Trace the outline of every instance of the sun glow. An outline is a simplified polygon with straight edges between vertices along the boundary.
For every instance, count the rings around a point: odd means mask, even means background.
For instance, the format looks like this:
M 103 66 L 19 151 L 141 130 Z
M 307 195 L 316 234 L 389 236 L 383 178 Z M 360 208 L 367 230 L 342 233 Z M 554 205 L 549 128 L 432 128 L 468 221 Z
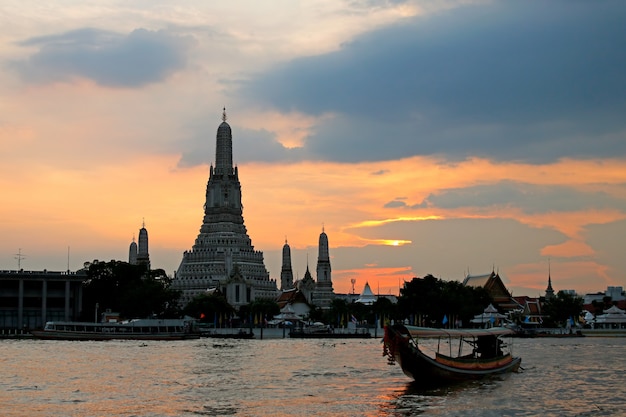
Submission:
M 412 241 L 410 240 L 386 240 L 385 239 L 377 241 L 381 244 L 389 246 L 401 246 L 412 243 Z
M 386 219 L 378 220 L 368 220 L 355 224 L 354 224 L 349 227 L 374 227 L 390 223 L 407 221 L 406 222 L 422 221 L 429 220 L 439 220 L 444 218 L 442 216 L 434 215 L 430 215 L 428 216 L 422 216 L 402 217 Z

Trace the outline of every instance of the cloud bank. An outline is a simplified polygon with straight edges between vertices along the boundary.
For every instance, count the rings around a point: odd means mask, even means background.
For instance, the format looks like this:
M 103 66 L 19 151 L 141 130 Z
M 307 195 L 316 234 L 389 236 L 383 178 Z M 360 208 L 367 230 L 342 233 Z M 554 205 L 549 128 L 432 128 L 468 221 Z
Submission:
M 332 53 L 300 58 L 277 65 L 267 72 L 255 74 L 236 90 L 240 97 L 284 112 L 297 111 L 313 115 L 334 114 L 333 118 L 318 126 L 306 140 L 302 157 L 347 162 L 386 160 L 415 155 L 431 155 L 454 159 L 473 157 L 540 163 L 551 162 L 564 157 L 583 158 L 626 157 L 626 78 L 623 73 L 626 63 L 622 39 L 626 38 L 626 4 L 619 2 L 556 2 L 548 3 L 502 2 L 494 4 L 466 6 L 432 15 L 410 18 L 401 23 L 364 34 Z
M 70 82 L 74 79 L 88 79 L 103 87 L 134 88 L 162 81 L 175 72 L 185 67 L 187 60 L 187 52 L 191 44 L 191 38 L 177 35 L 166 30 L 152 31 L 144 29 L 137 29 L 127 34 L 91 28 L 84 28 L 53 35 L 35 37 L 19 42 L 20 46 L 34 48 L 35 52 L 26 59 L 13 62 L 12 66 L 26 82 L 41 84 L 60 82 Z
M 484 184 L 460 188 L 443 189 L 433 193 L 419 203 L 411 204 L 399 198 L 384 204 L 386 208 L 406 207 L 411 209 L 422 208 L 431 208 L 452 209 L 467 208 L 489 210 L 496 208 L 505 209 L 515 207 L 528 214 L 536 214 L 554 212 L 573 212 L 585 210 L 599 210 L 616 209 L 626 212 L 626 200 L 610 194 L 604 191 L 587 191 L 560 185 L 540 185 L 506 180 L 491 184 Z

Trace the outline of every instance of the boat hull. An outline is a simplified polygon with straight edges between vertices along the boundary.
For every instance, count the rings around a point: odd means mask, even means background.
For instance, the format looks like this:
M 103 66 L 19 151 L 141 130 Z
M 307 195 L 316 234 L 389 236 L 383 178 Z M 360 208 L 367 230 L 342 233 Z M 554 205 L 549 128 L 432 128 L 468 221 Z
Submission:
M 40 330 L 32 330 L 31 333 L 34 338 L 46 340 L 126 340 L 176 340 L 197 339 L 201 336 L 187 333 L 160 333 L 148 334 L 142 333 L 130 334 L 111 334 L 87 332 L 63 332 Z
M 403 325 L 385 328 L 385 347 L 387 355 L 392 362 L 396 362 L 407 376 L 415 380 L 420 385 L 436 385 L 480 379 L 495 375 L 515 372 L 520 368 L 521 358 L 513 357 L 509 354 L 497 356 L 487 359 L 471 358 L 453 358 L 438 354 L 435 358 L 426 355 L 410 342 L 411 338 L 406 331 L 402 331 Z
M 188 320 L 168 319 L 136 319 L 125 322 L 101 323 L 79 322 L 47 322 L 44 329 L 31 330 L 32 336 L 38 339 L 53 340 L 173 340 L 196 339 L 200 337 L 200 333 L 195 329 L 192 322 Z

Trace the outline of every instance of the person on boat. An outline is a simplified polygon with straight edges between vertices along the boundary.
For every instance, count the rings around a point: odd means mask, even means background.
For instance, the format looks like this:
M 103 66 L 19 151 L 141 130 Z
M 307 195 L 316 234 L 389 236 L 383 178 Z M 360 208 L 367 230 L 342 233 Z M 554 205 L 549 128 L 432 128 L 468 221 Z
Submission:
M 477 344 L 476 351 L 479 355 L 480 358 L 492 358 L 498 356 L 502 356 L 503 352 L 501 348 L 502 342 L 501 340 L 495 337 L 491 336 L 481 336 L 477 338 Z

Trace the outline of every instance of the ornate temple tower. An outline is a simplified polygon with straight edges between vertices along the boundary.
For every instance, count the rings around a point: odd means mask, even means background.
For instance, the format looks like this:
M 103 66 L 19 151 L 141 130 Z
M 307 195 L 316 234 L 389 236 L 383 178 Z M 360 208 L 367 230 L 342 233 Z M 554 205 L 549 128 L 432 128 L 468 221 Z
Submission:
M 215 168 L 211 164 L 205 198 L 203 223 L 200 228 L 200 232 L 191 250 L 185 252 L 172 284 L 173 289 L 182 290 L 181 303 L 185 306 L 193 297 L 211 288 L 219 288 L 233 306 L 237 308 L 259 298 L 275 298 L 277 294 L 276 280 L 270 280 L 261 251 L 255 251 L 244 224 L 241 187 L 237 167 L 233 167 L 231 126 L 226 122 L 226 113 L 224 108 L 222 121 L 217 130 Z
M 138 249 L 136 241 L 135 243 L 135 238 L 133 234 L 133 239 L 130 245 L 129 250 L 129 264 L 134 265 L 138 264 L 137 263 L 137 259 Z
M 148 235 L 147 230 L 145 227 L 145 221 L 144 221 L 141 228 L 139 232 L 138 243 L 138 248 L 136 260 L 136 264 L 143 264 L 147 265 L 147 268 L 150 269 L 150 264 L 148 246 Z
M 309 270 L 308 261 L 306 271 L 303 278 L 297 282 L 297 288 L 302 292 L 306 299 L 307 303 L 313 303 L 313 294 L 315 290 L 316 285 Z
M 291 260 L 291 256 L 290 247 L 285 238 L 285 243 L 283 247 L 282 254 L 281 280 L 281 290 L 285 291 L 294 287 L 293 274 Z
M 313 296 L 313 303 L 322 308 L 329 308 L 334 297 L 331 275 L 331 267 L 330 262 L 328 238 L 323 228 L 319 238 L 317 269 L 316 267 L 317 277 L 316 287 Z

